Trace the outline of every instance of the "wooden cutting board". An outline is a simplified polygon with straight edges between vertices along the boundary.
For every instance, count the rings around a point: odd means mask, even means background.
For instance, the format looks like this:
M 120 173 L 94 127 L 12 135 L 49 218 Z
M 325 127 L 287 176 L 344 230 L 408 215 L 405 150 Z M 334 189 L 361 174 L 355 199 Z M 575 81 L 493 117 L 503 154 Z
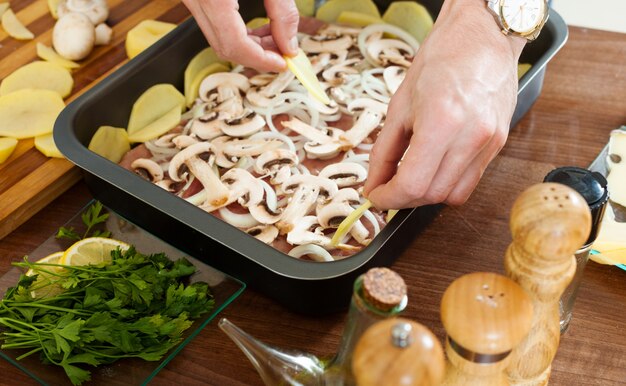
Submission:
M 34 148 L 32 139 L 20 140 L 17 148 L 8 160 L 0 165 L 0 240 L 64 192 L 81 178 L 79 169 L 65 159 L 53 159 L 45 157 Z M 110 8 L 110 15 L 107 22 L 113 29 L 113 40 L 109 45 L 98 47 L 81 63 L 81 67 L 73 71 L 74 87 L 71 96 L 65 101 L 68 103 L 90 88 L 127 61 L 124 44 L 127 32 L 142 20 L 153 19 L 178 24 L 189 16 L 188 11 L 180 1 L 176 0 L 107 0 Z M 4 30 L 0 27 L 0 81 L 18 68 L 26 64 L 39 59 L 36 55 L 36 43 L 40 42 L 51 47 L 52 31 L 55 21 L 50 14 L 47 0 L 11 0 L 10 6 L 17 16 L 36 37 L 30 41 L 18 41 L 8 36 Z

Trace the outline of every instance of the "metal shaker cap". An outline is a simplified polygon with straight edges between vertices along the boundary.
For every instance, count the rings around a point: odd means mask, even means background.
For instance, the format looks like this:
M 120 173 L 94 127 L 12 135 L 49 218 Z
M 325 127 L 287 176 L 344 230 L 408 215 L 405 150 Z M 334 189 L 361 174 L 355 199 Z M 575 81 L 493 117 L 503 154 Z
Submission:
M 586 169 L 578 167 L 562 167 L 553 170 L 546 175 L 543 182 L 551 182 L 564 184 L 578 192 L 586 201 L 589 206 L 592 217 L 592 228 L 588 239 L 585 245 L 588 245 L 594 242 L 598 234 L 600 225 L 609 197 L 606 178 L 600 173 L 590 171 Z

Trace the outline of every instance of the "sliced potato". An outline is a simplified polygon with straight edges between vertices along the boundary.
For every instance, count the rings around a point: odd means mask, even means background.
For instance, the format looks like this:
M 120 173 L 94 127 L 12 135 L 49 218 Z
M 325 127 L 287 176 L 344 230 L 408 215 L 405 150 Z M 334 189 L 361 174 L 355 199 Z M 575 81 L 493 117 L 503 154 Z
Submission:
M 262 17 L 258 17 L 253 19 L 246 23 L 246 27 L 253 30 L 257 28 L 261 27 L 267 24 L 271 21 L 267 18 Z
M 325 3 L 317 10 L 316 17 L 317 18 L 328 23 L 335 22 L 341 13 L 345 11 L 349 11 L 358 12 L 375 17 L 380 18 L 381 16 L 377 7 L 372 0 L 333 0 Z
M 48 157 L 59 158 L 65 158 L 59 150 L 56 145 L 53 138 L 53 134 L 51 133 L 35 137 L 34 142 L 34 147 L 38 150 L 43 154 Z
M 187 66 L 184 73 L 184 93 L 187 97 L 188 105 L 191 104 L 197 95 L 197 89 L 195 94 L 193 93 L 190 87 L 200 73 L 213 64 L 218 63 L 230 69 L 229 62 L 220 59 L 212 48 L 207 47 L 194 56 Z M 192 98 L 190 104 L 188 98 Z
M 530 65 L 532 64 L 525 63 L 522 63 L 518 64 L 518 80 L 529 71 L 532 66 Z
M 296 5 L 301 16 L 305 16 L 310 17 L 314 15 L 315 7 L 315 0 L 295 0 Z
M 346 24 L 363 27 L 373 24 L 383 23 L 384 22 L 381 18 L 373 16 L 359 12 L 349 11 L 344 11 L 340 13 L 337 19 L 337 23 Z
M 326 94 L 317 77 L 315 72 L 314 72 L 310 61 L 303 50 L 300 49 L 295 57 L 284 57 L 289 69 L 296 77 L 311 95 L 317 99 L 317 100 L 326 105 L 330 104 L 330 99 Z
M 383 21 L 401 28 L 408 32 L 418 40 L 421 44 L 433 28 L 433 20 L 429 12 L 424 6 L 413 1 L 396 1 L 391 3 L 389 7 L 383 16 Z
M 185 106 L 185 98 L 175 87 L 170 84 L 158 84 L 145 91 L 137 100 L 134 104 L 130 116 L 127 130 L 130 138 L 135 133 L 158 120 L 163 116 L 169 113 L 175 106 L 181 113 Z
M 57 92 L 60 96 L 64 98 L 70 95 L 74 84 L 73 79 L 69 71 L 65 68 L 53 63 L 44 61 L 37 61 L 25 65 L 19 68 L 5 78 L 0 84 L 0 96 L 22 89 L 46 89 Z
M 128 31 L 125 44 L 127 55 L 131 59 L 153 44 L 176 27 L 176 24 L 169 23 L 152 20 L 144 20 L 132 29 Z
M 58 93 L 50 90 L 32 89 L 25 89 L 16 91 L 6 95 L 0 96 L 0 136 L 6 136 L 20 139 L 38 136 L 51 133 L 56 119 L 65 106 L 61 97 Z
M 131 149 L 127 131 L 123 128 L 119 128 L 108 126 L 100 126 L 92 138 L 89 144 L 88 149 L 105 158 L 115 163 L 119 163 L 123 156 Z
M 229 67 L 220 63 L 213 63 L 197 73 L 188 90 L 185 95 L 186 99 L 186 103 L 188 107 L 192 105 L 198 96 L 200 84 L 208 75 L 219 72 L 226 72 L 230 70 Z
M 80 65 L 59 55 L 54 49 L 43 44 L 38 42 L 36 46 L 37 56 L 42 59 L 68 69 L 74 69 L 80 67 Z
M 49 0 L 47 1 L 49 9 L 49 10 L 54 19 L 58 19 L 58 5 L 64 0 Z
M 128 138 L 131 143 L 144 142 L 151 140 L 160 136 L 175 128 L 181 122 L 181 110 L 176 106 L 163 115 L 158 119 L 145 126 L 140 129 L 128 134 Z
M 19 20 L 11 9 L 7 9 L 2 15 L 1 22 L 3 28 L 9 36 L 19 40 L 29 40 L 34 38 L 34 34 L 25 27 Z
M 18 142 L 17 139 L 13 138 L 0 138 L 0 164 L 4 163 L 10 156 L 12 154 L 16 147 Z
M 5 11 L 9 9 L 10 4 L 7 2 L 2 2 L 4 3 L 0 3 L 0 17 L 2 16 Z

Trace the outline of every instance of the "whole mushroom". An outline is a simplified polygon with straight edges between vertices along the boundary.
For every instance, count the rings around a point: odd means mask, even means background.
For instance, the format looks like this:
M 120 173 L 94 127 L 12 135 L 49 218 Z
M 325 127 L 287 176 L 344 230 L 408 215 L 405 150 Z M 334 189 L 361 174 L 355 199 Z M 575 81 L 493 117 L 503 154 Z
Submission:
M 53 29 L 53 45 L 58 54 L 69 60 L 81 60 L 88 56 L 92 50 L 95 44 L 96 35 L 94 26 L 88 17 L 81 13 L 71 12 L 66 14 L 58 20 Z

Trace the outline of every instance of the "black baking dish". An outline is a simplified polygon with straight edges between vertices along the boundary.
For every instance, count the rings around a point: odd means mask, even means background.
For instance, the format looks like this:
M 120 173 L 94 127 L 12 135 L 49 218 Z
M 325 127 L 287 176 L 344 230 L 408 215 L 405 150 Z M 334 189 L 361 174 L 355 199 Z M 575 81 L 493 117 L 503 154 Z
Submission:
M 364 250 L 347 259 L 328 263 L 318 263 L 294 259 L 266 245 L 115 164 L 89 151 L 87 146 L 96 129 L 102 125 L 125 127 L 134 101 L 144 90 L 157 83 L 170 83 L 182 90 L 184 70 L 193 56 L 208 44 L 193 20 L 189 19 L 164 38 L 78 98 L 64 110 L 55 124 L 54 141 L 65 156 L 85 171 L 85 180 L 94 196 L 116 212 L 182 250 L 205 261 L 216 268 L 242 280 L 293 310 L 306 313 L 322 313 L 341 309 L 348 304 L 354 279 L 370 267 L 390 265 L 420 230 L 426 226 L 437 211 L 436 206 L 401 211 Z M 530 107 L 540 93 L 546 64 L 565 42 L 568 32 L 563 21 L 555 12 L 551 12 L 548 24 L 538 41 L 528 46 L 521 60 L 533 64 L 532 69 L 520 81 L 519 100 L 514 121 L 518 120 Z M 240 1 L 240 8 L 245 19 L 263 15 L 262 1 Z M 434 15 L 438 12 L 438 7 L 425 3 Z

